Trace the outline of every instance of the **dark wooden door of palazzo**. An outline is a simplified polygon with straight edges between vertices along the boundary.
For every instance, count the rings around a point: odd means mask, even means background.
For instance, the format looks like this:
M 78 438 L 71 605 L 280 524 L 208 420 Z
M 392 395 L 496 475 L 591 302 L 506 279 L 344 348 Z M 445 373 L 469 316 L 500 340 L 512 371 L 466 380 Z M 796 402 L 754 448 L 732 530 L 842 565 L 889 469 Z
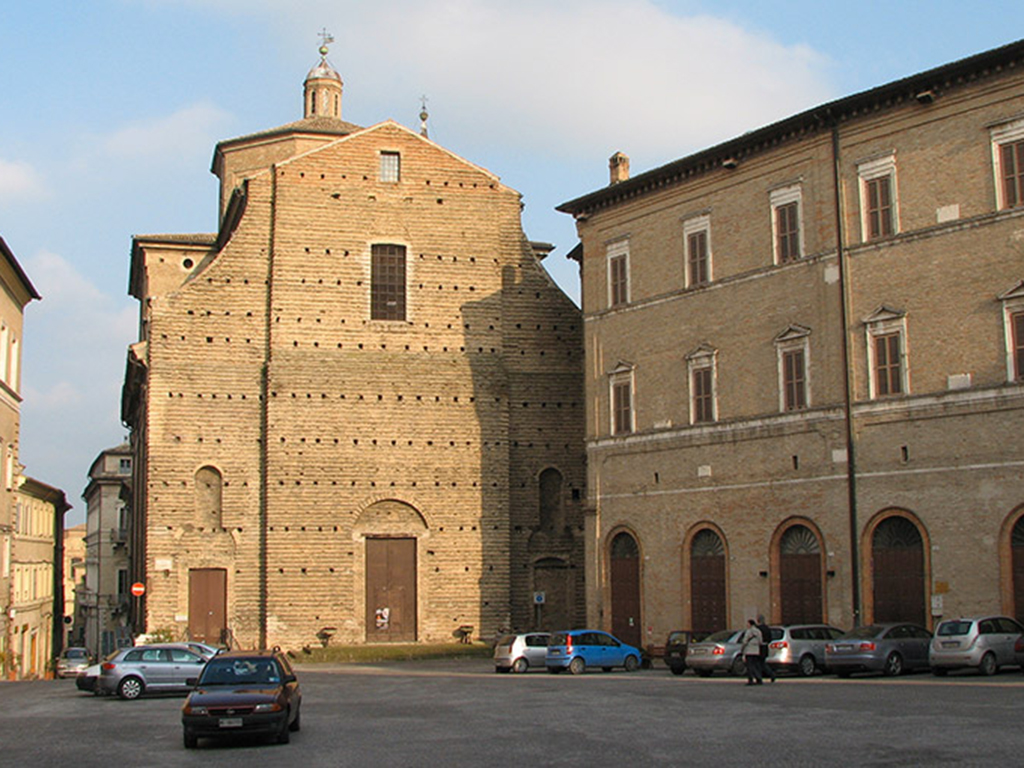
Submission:
M 1024 516 L 1016 522 L 1013 529 L 1011 541 L 1012 549 L 1012 563 L 1014 603 L 1015 616 L 1018 621 L 1024 622 Z
M 699 637 L 728 628 L 726 618 L 726 562 L 724 545 L 721 539 L 714 531 L 706 529 L 699 532 L 693 539 L 690 554 L 690 574 L 691 630 Z
M 417 639 L 416 554 L 416 538 L 367 538 L 365 542 L 366 564 L 366 638 L 368 642 L 412 642 Z
M 226 633 L 226 570 L 218 568 L 189 569 L 189 635 L 191 639 L 216 645 L 224 641 Z
M 619 534 L 613 539 L 610 555 L 610 561 L 612 624 L 612 634 L 625 643 L 640 647 L 642 639 L 640 609 L 640 566 L 639 549 L 635 540 L 630 534 L 624 532 Z
M 924 625 L 926 621 L 924 557 L 922 537 L 914 524 L 905 518 L 894 516 L 880 523 L 875 532 L 872 541 L 874 622 L 912 622 Z
M 822 565 L 820 544 L 812 531 L 803 525 L 794 525 L 785 532 L 780 542 L 779 563 L 779 579 L 781 618 L 783 624 L 816 623 L 823 621 Z

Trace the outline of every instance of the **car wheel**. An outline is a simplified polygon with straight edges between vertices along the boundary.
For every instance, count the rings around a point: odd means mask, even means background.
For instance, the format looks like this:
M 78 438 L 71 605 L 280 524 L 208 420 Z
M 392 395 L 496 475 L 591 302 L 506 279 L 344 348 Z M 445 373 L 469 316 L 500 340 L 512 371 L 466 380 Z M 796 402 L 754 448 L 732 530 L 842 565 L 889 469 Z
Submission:
M 184 747 L 187 749 L 193 749 L 197 747 L 198 737 L 193 733 L 187 730 L 183 730 L 183 737 Z
M 141 679 L 132 675 L 121 680 L 117 689 L 118 694 L 122 699 L 129 700 L 137 699 L 144 692 L 145 686 Z
M 946 676 L 948 672 L 948 668 L 938 667 L 933 667 L 932 670 L 933 675 L 938 676 Z
M 701 669 L 695 670 L 698 676 L 706 678 L 712 676 L 712 670 Z
M 297 709 L 295 718 L 292 722 L 289 727 L 292 732 L 299 732 L 301 729 L 301 711 L 300 707 Z
M 687 667 L 679 665 L 671 667 L 672 674 L 677 675 L 683 675 Z
M 571 674 L 577 675 L 582 674 L 585 670 L 585 660 L 581 657 L 574 657 L 569 664 L 569 670 Z
M 901 675 L 903 672 L 903 660 L 899 653 L 893 652 L 887 657 L 883 671 L 885 676 L 893 677 Z
M 741 656 L 736 656 L 733 661 L 730 670 L 730 674 L 734 676 L 739 677 L 746 675 L 747 668 L 745 663 Z
M 983 656 L 979 665 L 979 671 L 982 675 L 989 676 L 993 675 L 997 672 L 998 668 L 995 656 L 990 651 Z
M 523 657 L 518 657 L 514 662 L 511 669 L 515 673 L 520 674 L 524 673 L 528 670 L 529 666 L 527 659 Z
M 628 655 L 624 661 L 624 665 L 625 671 L 630 672 L 634 672 L 638 670 L 639 666 L 639 659 L 634 655 Z
M 278 744 L 288 744 L 290 741 L 290 733 L 287 715 L 283 720 L 281 729 L 277 735 L 276 739 Z
M 808 677 L 814 675 L 817 670 L 817 665 L 812 655 L 807 654 L 800 658 L 798 668 L 800 676 Z

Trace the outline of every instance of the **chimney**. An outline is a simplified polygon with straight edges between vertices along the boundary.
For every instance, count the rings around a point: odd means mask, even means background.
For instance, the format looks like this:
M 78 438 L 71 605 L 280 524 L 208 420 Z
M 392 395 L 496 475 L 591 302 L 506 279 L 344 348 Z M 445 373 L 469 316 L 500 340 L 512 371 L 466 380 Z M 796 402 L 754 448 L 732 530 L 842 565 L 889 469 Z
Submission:
M 628 156 L 621 152 L 616 152 L 609 160 L 610 186 L 629 179 L 630 173 L 629 167 L 630 163 Z

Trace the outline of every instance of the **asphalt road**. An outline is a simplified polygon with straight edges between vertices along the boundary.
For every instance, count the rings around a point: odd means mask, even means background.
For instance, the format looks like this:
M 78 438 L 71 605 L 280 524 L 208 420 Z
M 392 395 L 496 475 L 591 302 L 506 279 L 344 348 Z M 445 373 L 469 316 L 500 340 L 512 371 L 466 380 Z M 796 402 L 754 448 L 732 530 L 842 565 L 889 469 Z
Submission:
M 180 722 L 181 695 L 126 701 L 80 694 L 72 681 L 0 682 L 0 764 L 7 766 L 118 766 L 265 766 L 510 766 L 702 766 L 1017 765 L 1024 762 L 1024 730 L 1020 725 L 1024 676 L 1014 669 L 988 679 L 961 673 L 940 679 L 924 673 L 902 678 L 780 678 L 779 683 L 747 688 L 741 678 L 674 676 L 663 668 L 630 673 L 595 671 L 576 677 L 533 672 L 522 675 L 495 675 L 488 659 L 297 668 L 303 690 L 302 729 L 287 746 L 250 741 L 227 743 L 201 742 L 197 751 L 183 749 Z

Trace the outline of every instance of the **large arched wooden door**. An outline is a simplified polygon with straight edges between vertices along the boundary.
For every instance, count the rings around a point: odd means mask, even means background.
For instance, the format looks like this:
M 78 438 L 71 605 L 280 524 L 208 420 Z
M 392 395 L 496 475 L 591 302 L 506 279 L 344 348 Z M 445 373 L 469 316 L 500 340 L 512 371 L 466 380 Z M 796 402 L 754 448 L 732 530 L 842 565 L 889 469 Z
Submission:
M 779 592 L 781 612 L 781 623 L 786 624 L 817 623 L 822 621 L 822 569 L 820 544 L 814 533 L 804 525 L 794 525 L 785 531 L 779 543 Z
M 642 641 L 640 607 L 640 565 L 639 548 L 633 536 L 625 532 L 620 532 L 613 538 L 610 548 L 610 577 L 612 624 L 612 633 L 624 642 L 639 647 Z
M 1024 622 L 1024 515 L 1017 520 L 1013 528 L 1011 538 L 1014 606 L 1015 616 L 1018 621 Z
M 874 622 L 913 622 L 924 625 L 926 621 L 924 558 L 923 539 L 917 527 L 911 520 L 901 516 L 892 516 L 879 523 L 872 536 L 873 618 Z
M 697 533 L 692 540 L 690 550 L 691 618 L 691 630 L 699 636 L 727 628 L 725 570 L 725 551 L 724 544 L 718 534 L 708 528 Z

